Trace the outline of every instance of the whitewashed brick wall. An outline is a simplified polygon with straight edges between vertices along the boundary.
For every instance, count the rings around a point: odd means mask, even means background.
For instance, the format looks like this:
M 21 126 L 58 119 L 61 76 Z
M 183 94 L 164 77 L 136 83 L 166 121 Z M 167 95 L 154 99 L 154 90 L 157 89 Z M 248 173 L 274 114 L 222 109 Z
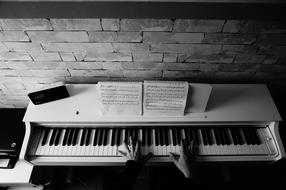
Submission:
M 64 81 L 68 83 L 94 83 L 100 80 L 140 80 L 147 79 L 170 80 L 185 80 L 199 82 L 258 82 L 286 84 L 286 22 L 280 21 L 232 20 L 204 20 L 182 19 L 99 19 L 0 19 L 0 108 L 11 108 L 26 107 L 28 102 L 27 94 L 32 88 L 59 81 Z

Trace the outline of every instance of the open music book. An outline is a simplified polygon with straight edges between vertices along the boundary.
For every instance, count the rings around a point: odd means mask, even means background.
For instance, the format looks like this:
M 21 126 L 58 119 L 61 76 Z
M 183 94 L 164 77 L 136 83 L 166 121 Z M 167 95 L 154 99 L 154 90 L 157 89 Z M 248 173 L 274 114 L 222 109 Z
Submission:
M 188 91 L 189 86 L 188 82 L 178 81 L 144 81 L 144 83 L 140 82 L 112 82 L 105 81 L 101 82 L 98 82 L 98 90 L 100 99 L 100 103 L 101 107 L 100 109 L 103 116 L 118 116 L 122 115 L 135 116 L 142 115 L 142 114 L 150 116 L 183 116 L 187 101 Z M 142 85 L 144 86 L 143 91 L 142 89 Z

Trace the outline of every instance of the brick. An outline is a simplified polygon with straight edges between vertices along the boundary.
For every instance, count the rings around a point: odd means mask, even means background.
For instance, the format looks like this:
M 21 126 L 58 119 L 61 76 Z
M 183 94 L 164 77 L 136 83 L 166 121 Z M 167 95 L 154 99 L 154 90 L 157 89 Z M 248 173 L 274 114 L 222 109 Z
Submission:
M 173 31 L 176 32 L 220 32 L 222 31 L 222 27 L 225 21 L 223 20 L 204 20 L 186 19 L 176 19 L 175 22 Z
M 286 45 L 286 34 L 261 34 L 258 38 L 256 43 L 258 44 L 262 44 L 277 45 Z
M 7 49 L 5 45 L 4 47 L 4 44 L 0 42 L 0 52 L 3 51 L 8 51 L 8 49 Z
M 180 53 L 199 54 L 205 55 L 206 54 L 214 54 L 219 53 L 221 49 L 221 45 L 205 44 L 151 44 L 151 52 L 159 52 Z
M 145 52 L 149 51 L 149 46 L 148 44 L 138 43 L 113 43 L 112 45 L 114 49 L 115 52 Z
M 3 82 L 19 83 L 23 82 L 21 78 L 18 76 L 15 76 L 11 77 L 0 77 L 0 81 Z
M 62 32 L 54 31 L 28 31 L 27 33 L 32 42 L 89 42 L 87 32 L 81 31 L 80 32 L 76 31 L 66 31 Z
M 22 31 L 0 31 L 0 41 L 8 42 L 9 41 L 17 41 L 28 42 L 29 40 L 28 36 Z
M 66 62 L 65 64 L 68 69 L 72 69 L 77 70 L 75 69 L 82 70 L 94 70 L 103 69 L 103 64 L 107 62 Z
M 6 62 L 7 66 L 11 69 L 18 70 L 32 70 L 49 69 L 66 69 L 67 67 L 66 63 L 64 62 L 46 61 L 10 61 Z
M 236 71 L 254 71 L 252 72 L 256 71 L 257 68 L 259 68 L 259 65 L 255 63 L 238 63 L 234 64 L 221 64 L 219 67 L 219 71 L 223 71 L 227 72 L 231 71 L 235 72 Z
M 84 61 L 84 56 L 85 58 L 86 54 L 85 52 L 75 52 L 77 53 L 73 53 L 75 57 L 76 61 L 80 62 L 78 61 Z
M 7 66 L 7 62 L 5 61 L 1 61 L 0 64 L 0 69 L 8 69 L 10 67 Z
M 243 21 L 237 20 L 227 20 L 225 24 L 224 23 L 222 32 L 227 33 L 238 33 L 240 30 L 243 24 Z
M 245 53 L 249 54 L 253 54 L 257 52 L 258 50 L 258 46 L 248 45 L 223 45 L 222 48 L 222 53 L 229 54 Z
M 107 70 L 69 70 L 69 73 L 70 71 L 72 78 L 73 76 L 88 77 L 123 77 L 123 73 L 119 71 Z
M 29 56 L 29 54 L 21 52 L 0 52 L 0 61 L 3 60 L 8 60 L 6 61 L 13 60 L 24 60 L 29 61 L 33 59 Z
M 258 54 L 263 54 L 278 55 L 282 55 L 282 56 L 286 54 L 286 46 L 273 46 L 268 45 L 264 46 L 260 46 L 260 49 L 258 50 Z
M 236 56 L 234 62 L 235 63 L 262 63 L 265 58 L 265 55 L 255 55 L 249 54 L 251 55 L 247 54 L 239 54 L 237 55 Z
M 219 78 L 226 79 L 234 79 L 242 81 L 240 80 L 243 79 L 247 79 L 252 78 L 255 72 L 254 71 L 250 71 L 248 72 L 219 72 L 215 73 L 215 77 L 219 79 Z
M 43 85 L 57 82 L 64 81 L 65 81 L 65 76 L 54 76 L 52 77 L 21 77 L 21 79 L 25 82 L 25 86 L 27 86 L 29 84 L 33 85 L 38 84 L 38 83 Z
M 134 63 L 135 62 L 162 62 L 163 58 L 163 54 L 161 53 L 146 53 L 134 52 L 136 53 L 132 53 Z
M 215 72 L 219 70 L 219 68 L 220 64 L 213 64 L 206 63 L 198 65 L 200 66 L 199 70 L 203 72 Z
M 86 58 L 85 56 L 84 61 L 132 61 L 132 58 L 131 53 L 99 53 L 93 52 L 89 52 L 86 54 Z
M 7 69 L 3 69 L 3 71 L 1 68 L 0 73 L 0 78 L 4 76 L 6 77 L 7 76 L 18 76 L 16 71 L 14 70 Z
M 140 42 L 142 41 L 142 37 L 140 32 L 89 32 L 89 41 L 92 42 Z
M 76 61 L 75 57 L 74 57 L 73 53 L 71 53 L 59 52 L 60 58 L 61 56 L 62 61 L 69 61 L 67 62 L 72 61 Z
M 24 84 L 20 83 L 3 83 L 4 86 L 8 89 L 26 89 Z
M 66 77 L 66 82 L 71 83 L 77 83 L 82 84 L 82 83 L 86 84 L 90 83 L 93 84 L 98 82 L 99 81 L 106 81 L 110 79 L 110 77 L 98 77 L 86 76 L 88 77 L 84 76 L 73 76 L 71 77 Z
M 119 31 L 120 22 L 119 19 L 109 18 L 111 19 L 103 18 L 101 21 L 102 27 L 104 31 Z
M 177 62 L 177 54 L 175 53 L 164 53 L 163 56 L 163 62 Z
M 182 78 L 180 79 L 185 78 L 194 78 L 198 77 L 199 73 L 200 72 L 194 71 L 172 71 L 164 70 L 163 73 L 163 78 L 175 78 L 173 79 Z
M 202 42 L 204 43 L 215 44 L 252 44 L 256 39 L 256 35 L 254 34 L 234 34 L 216 33 L 213 33 L 209 34 L 205 34 L 205 37 Z
M 198 71 L 200 67 L 199 64 L 195 63 L 163 63 L 163 69 L 165 70 L 180 71 Z
M 260 68 L 259 66 L 258 71 L 267 72 L 282 73 L 286 73 L 286 65 L 260 65 Z
M 9 50 L 9 51 L 26 52 L 34 52 L 43 51 L 43 49 L 40 43 L 34 43 L 18 42 L 4 42 L 5 46 L 6 45 Z
M 162 70 L 162 63 L 148 62 L 103 62 L 102 65 L 103 65 L 103 69 L 114 70 Z
M 123 31 L 171 31 L 173 26 L 173 22 L 171 20 L 167 19 L 122 19 L 120 22 L 120 30 Z
M 129 78 L 133 78 L 148 79 L 152 79 L 161 78 L 162 76 L 162 71 L 158 70 L 154 71 L 148 71 L 136 70 L 128 71 L 130 70 L 125 70 L 123 71 L 124 77 Z
M 178 57 L 178 62 L 197 62 L 214 63 L 232 63 L 234 59 L 234 55 L 219 54 L 205 55 L 201 55 L 197 54 L 193 55 L 187 54 L 179 54 Z
M 265 64 L 274 64 L 278 63 L 279 57 L 279 56 L 266 55 L 266 57 L 263 61 L 262 63 Z
M 250 21 L 246 21 L 242 28 L 240 32 L 243 33 L 285 33 L 286 31 L 286 24 L 284 20 L 282 21 L 268 21 L 248 20 Z
M 204 34 L 202 33 L 181 33 L 163 32 L 143 32 L 143 42 L 152 43 L 201 43 L 204 37 Z
M 111 44 L 109 43 L 46 43 L 42 44 L 42 45 L 45 51 L 62 52 L 73 52 L 77 53 L 88 52 L 93 52 L 91 51 L 98 52 L 113 52 L 113 48 Z
M 52 27 L 53 25 L 54 30 L 75 30 L 96 31 L 100 31 L 102 30 L 100 22 L 100 19 L 51 19 Z
M 50 23 L 47 19 L 0 19 L 0 25 L 2 26 L 3 30 L 52 30 L 52 27 Z
M 58 53 L 48 52 L 30 52 L 30 54 L 32 57 L 34 61 L 61 61 L 61 58 Z
M 70 73 L 66 70 L 30 70 L 30 72 L 34 75 L 32 76 L 39 77 L 53 77 L 66 76 L 70 76 Z

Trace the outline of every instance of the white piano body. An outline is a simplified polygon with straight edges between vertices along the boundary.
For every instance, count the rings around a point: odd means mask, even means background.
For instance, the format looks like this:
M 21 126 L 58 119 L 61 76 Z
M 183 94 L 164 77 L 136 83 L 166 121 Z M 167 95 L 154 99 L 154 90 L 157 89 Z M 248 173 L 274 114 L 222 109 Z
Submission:
M 274 162 L 285 157 L 284 149 L 279 134 L 278 128 L 281 118 L 277 109 L 266 86 L 262 84 L 214 84 L 205 113 L 190 113 L 186 112 L 184 116 L 178 117 L 123 116 L 117 117 L 101 116 L 99 106 L 96 84 L 67 84 L 67 88 L 71 97 L 40 105 L 34 105 L 30 102 L 25 115 L 26 132 L 23 145 L 20 154 L 20 160 L 24 160 L 33 165 L 122 165 L 125 161 L 116 153 L 127 131 L 133 131 L 141 141 L 146 136 L 145 142 L 141 150 L 144 153 L 153 152 L 154 156 L 147 164 L 156 164 L 170 162 L 168 156 L 169 152 L 178 152 L 179 145 L 173 142 L 181 138 L 191 137 L 195 132 L 200 141 L 197 145 L 198 153 L 197 160 L 201 162 L 242 162 L 246 161 L 265 162 Z M 106 135 L 106 144 L 99 142 L 100 135 Z M 119 136 L 112 145 L 112 137 Z M 158 133 L 161 141 L 155 143 Z M 188 99 L 192 102 L 192 93 Z M 151 143 L 147 144 L 149 136 Z M 119 144 L 115 145 L 117 140 Z

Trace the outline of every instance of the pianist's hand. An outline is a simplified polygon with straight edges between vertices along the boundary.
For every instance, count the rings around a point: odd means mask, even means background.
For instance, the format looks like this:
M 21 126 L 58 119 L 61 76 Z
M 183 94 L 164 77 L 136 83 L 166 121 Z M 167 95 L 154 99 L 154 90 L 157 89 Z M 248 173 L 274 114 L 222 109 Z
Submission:
M 125 150 L 118 150 L 119 154 L 123 157 L 126 158 L 126 161 L 131 160 L 139 162 L 142 166 L 143 165 L 152 157 L 152 154 L 150 153 L 147 155 L 142 155 L 140 151 L 140 141 L 134 141 L 131 136 L 130 138 L 129 136 L 128 143 L 127 145 L 124 141 L 123 145 L 123 149 Z
M 193 176 L 195 168 L 194 165 L 194 150 L 193 141 L 191 141 L 191 143 L 188 147 L 185 140 L 182 140 L 181 143 L 180 150 L 180 154 L 178 158 L 176 154 L 170 152 L 170 157 L 171 159 L 179 170 L 181 171 L 186 178 L 191 178 L 195 177 Z

